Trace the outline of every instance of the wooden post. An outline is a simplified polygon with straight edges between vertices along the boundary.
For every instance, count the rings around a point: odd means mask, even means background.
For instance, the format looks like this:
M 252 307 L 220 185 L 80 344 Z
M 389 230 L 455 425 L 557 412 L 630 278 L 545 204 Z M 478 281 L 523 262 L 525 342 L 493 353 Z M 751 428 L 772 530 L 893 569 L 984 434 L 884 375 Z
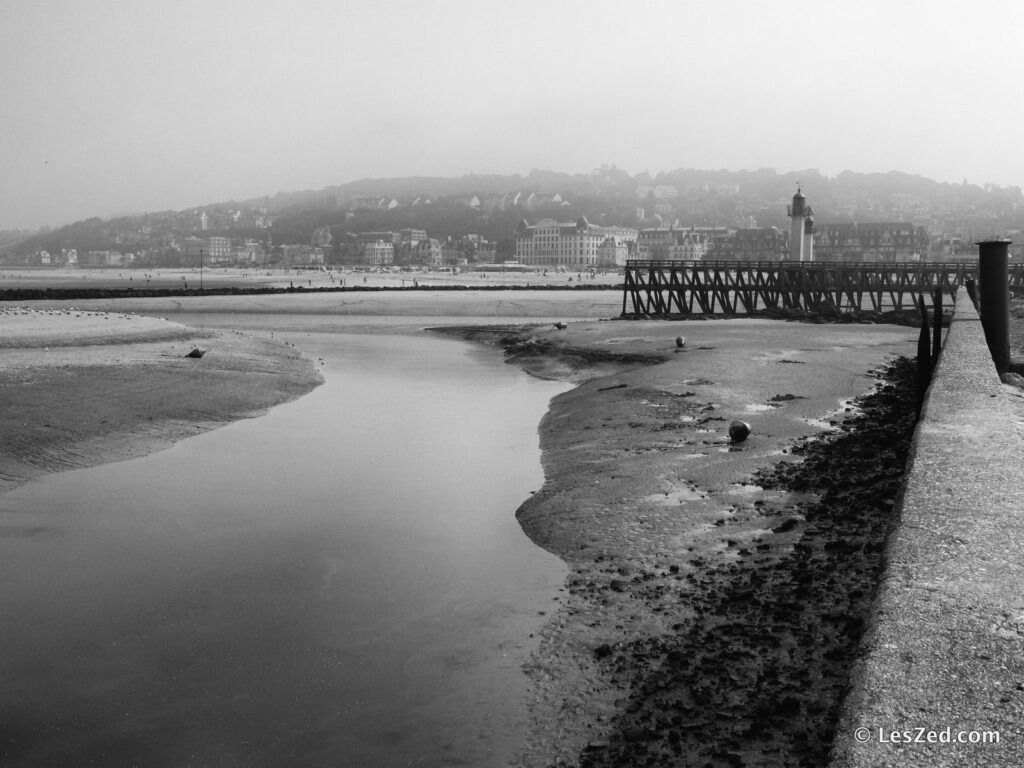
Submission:
M 942 288 L 940 286 L 935 289 L 934 294 L 933 336 L 931 358 L 932 369 L 937 363 L 941 348 L 942 330 Z
M 627 289 L 628 273 L 628 266 L 624 268 L 623 277 L 622 309 L 619 317 L 625 317 L 625 312 L 627 295 L 628 287 Z
M 981 320 L 988 346 L 998 373 L 1002 374 L 1009 370 L 1010 359 L 1009 346 L 1009 295 L 1008 272 L 1008 247 L 1011 240 L 1001 239 L 979 242 L 979 299 Z

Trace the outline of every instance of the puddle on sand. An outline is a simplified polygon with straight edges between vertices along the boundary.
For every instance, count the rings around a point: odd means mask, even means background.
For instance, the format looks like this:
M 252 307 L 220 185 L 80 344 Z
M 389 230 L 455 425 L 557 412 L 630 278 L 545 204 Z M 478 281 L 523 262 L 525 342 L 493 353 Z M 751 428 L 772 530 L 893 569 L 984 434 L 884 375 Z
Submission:
M 753 484 L 731 484 L 726 491 L 729 495 L 750 495 L 762 493 L 766 490 L 760 486 Z

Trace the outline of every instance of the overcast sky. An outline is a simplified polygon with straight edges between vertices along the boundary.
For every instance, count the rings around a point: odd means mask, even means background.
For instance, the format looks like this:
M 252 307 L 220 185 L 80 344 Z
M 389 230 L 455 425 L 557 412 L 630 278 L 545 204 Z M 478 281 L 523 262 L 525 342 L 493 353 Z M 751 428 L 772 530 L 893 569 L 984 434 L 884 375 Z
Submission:
M 430 0 L 0 0 L 0 229 L 57 225 L 92 216 L 161 210 L 338 184 L 365 177 L 528 172 L 534 168 L 583 173 L 608 163 L 633 173 L 681 168 L 853 171 L 903 171 L 954 182 L 1024 184 L 1020 30 L 1024 28 L 1024 4 L 1016 0 L 848 0 L 844 2 L 752 0 Z

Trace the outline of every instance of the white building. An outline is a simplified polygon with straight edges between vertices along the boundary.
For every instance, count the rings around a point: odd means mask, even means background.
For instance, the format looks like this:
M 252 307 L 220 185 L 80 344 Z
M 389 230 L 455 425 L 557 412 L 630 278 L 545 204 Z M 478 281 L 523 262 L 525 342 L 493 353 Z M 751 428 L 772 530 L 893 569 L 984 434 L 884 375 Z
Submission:
M 226 264 L 231 262 L 232 256 L 232 244 L 230 239 L 226 237 L 216 236 L 212 236 L 206 240 L 206 259 L 205 263 L 209 265 L 216 264 Z
M 624 267 L 628 259 L 635 256 L 635 243 L 632 247 L 630 243 L 619 239 L 613 236 L 609 236 L 598 248 L 598 266 L 604 268 Z
M 378 240 L 363 243 L 361 246 L 362 252 L 362 263 L 371 266 L 390 266 L 394 264 L 394 245 L 393 241 Z
M 524 219 L 516 228 L 516 261 L 525 265 L 546 268 L 565 267 L 571 270 L 578 270 L 598 266 L 603 257 L 607 259 L 607 247 L 602 251 L 602 246 L 611 238 L 615 239 L 617 247 L 634 248 L 638 234 L 636 229 L 618 226 L 604 227 L 591 224 L 584 216 L 577 221 L 568 223 L 559 223 L 549 219 L 530 225 Z

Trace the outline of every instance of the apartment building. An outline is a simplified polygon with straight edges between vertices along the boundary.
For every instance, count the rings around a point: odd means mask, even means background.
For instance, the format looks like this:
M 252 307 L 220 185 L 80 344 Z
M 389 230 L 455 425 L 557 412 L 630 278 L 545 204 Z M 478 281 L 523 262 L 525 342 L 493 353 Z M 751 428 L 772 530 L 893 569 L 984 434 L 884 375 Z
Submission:
M 575 222 L 560 223 L 550 219 L 543 220 L 532 226 L 524 219 L 516 228 L 516 260 L 525 265 L 546 268 L 564 267 L 575 270 L 599 266 L 599 249 L 610 237 L 628 247 L 637 241 L 638 231 L 631 228 L 614 226 L 604 227 L 591 224 L 584 216 Z
M 362 254 L 361 262 L 366 265 L 379 267 L 384 266 L 390 266 L 394 264 L 394 243 L 389 241 L 370 241 L 362 244 L 361 248 Z
M 444 265 L 442 244 L 437 238 L 426 238 L 417 242 L 416 249 L 416 263 L 422 265 L 437 267 Z
M 204 259 L 206 264 L 225 264 L 232 262 L 232 246 L 230 238 L 219 236 L 212 236 L 206 239 L 206 245 Z
M 129 263 L 132 259 L 119 251 L 105 250 L 99 251 L 88 251 L 80 257 L 80 266 L 85 267 L 119 267 L 124 266 Z
M 324 254 L 322 248 L 301 244 L 285 245 L 280 246 L 280 250 L 283 264 L 287 266 L 318 266 L 324 264 Z
M 621 267 L 625 266 L 628 259 L 637 257 L 636 242 L 627 241 L 611 235 L 597 248 L 597 266 L 604 269 Z
M 870 222 L 817 225 L 815 236 L 815 259 L 833 261 L 903 261 L 926 257 L 930 247 L 930 238 L 925 228 L 906 222 Z
M 265 263 L 266 259 L 266 253 L 262 245 L 258 240 L 247 239 L 233 248 L 233 261 L 239 264 L 246 265 L 256 265 Z
M 677 229 L 671 228 L 648 228 L 639 231 L 637 242 L 638 258 L 645 259 L 672 260 L 699 260 L 706 256 L 710 239 L 708 235 L 693 228 L 687 229 Z
M 749 261 L 782 260 L 789 254 L 789 231 L 780 229 L 776 227 L 767 228 L 748 228 L 738 229 L 732 239 L 732 256 L 738 260 Z
M 407 265 L 418 263 L 418 245 L 423 241 L 427 239 L 427 231 L 420 229 L 406 228 L 399 230 L 395 249 L 394 263 L 398 265 Z

